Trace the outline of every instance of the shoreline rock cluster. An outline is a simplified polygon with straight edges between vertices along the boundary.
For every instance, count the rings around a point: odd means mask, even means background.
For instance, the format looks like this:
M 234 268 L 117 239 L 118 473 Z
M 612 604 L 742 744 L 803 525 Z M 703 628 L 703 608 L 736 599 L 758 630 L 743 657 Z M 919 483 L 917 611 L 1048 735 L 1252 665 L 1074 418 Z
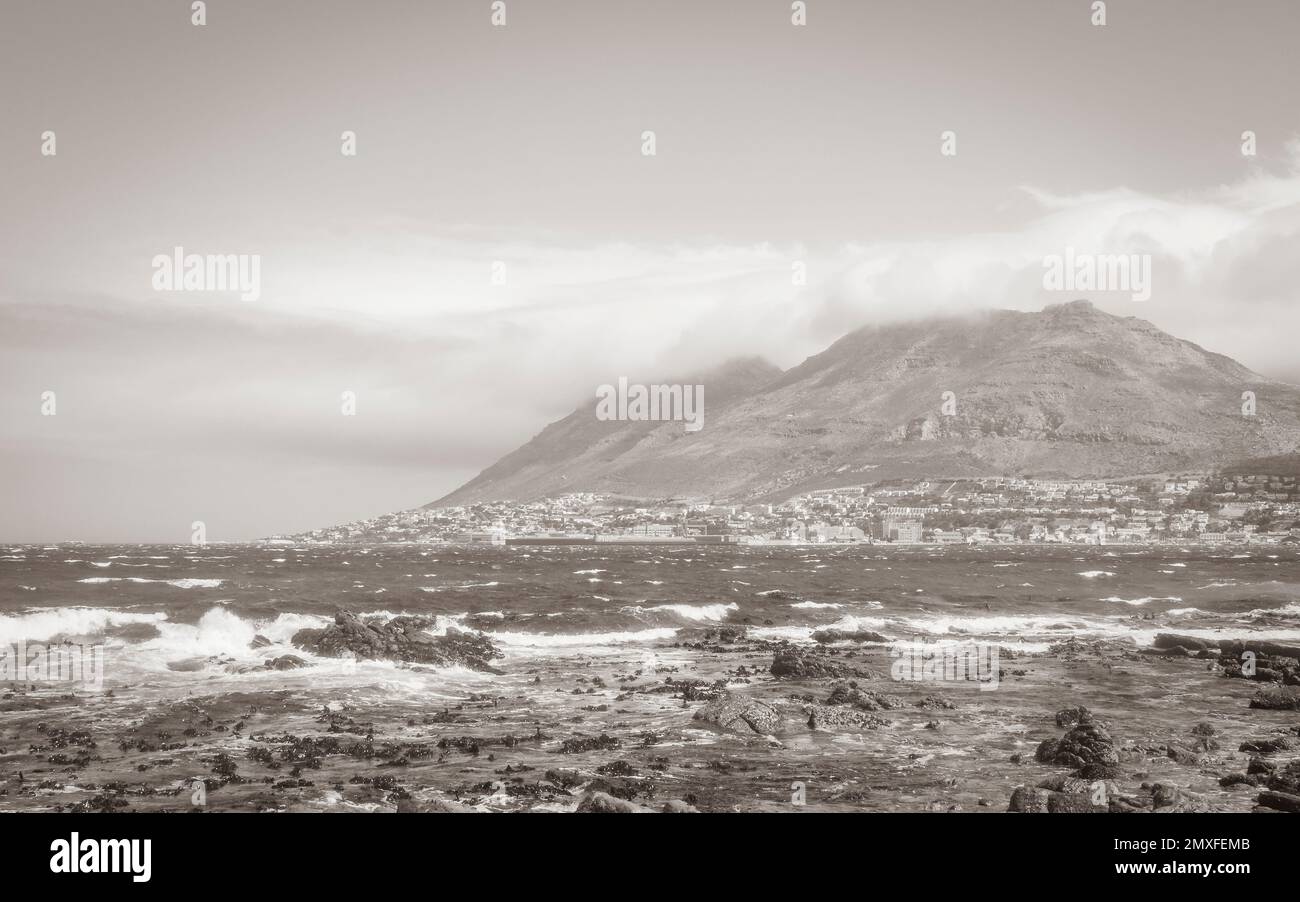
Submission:
M 459 665 L 499 675 L 504 672 L 488 663 L 501 655 L 499 648 L 486 636 L 480 633 L 448 628 L 444 636 L 433 633 L 436 623 L 433 619 L 413 616 L 399 616 L 388 619 L 375 617 L 364 619 L 347 610 L 335 614 L 335 623 L 323 629 L 301 629 L 292 636 L 291 644 L 322 656 L 337 657 L 352 655 L 360 659 L 384 659 L 439 666 Z

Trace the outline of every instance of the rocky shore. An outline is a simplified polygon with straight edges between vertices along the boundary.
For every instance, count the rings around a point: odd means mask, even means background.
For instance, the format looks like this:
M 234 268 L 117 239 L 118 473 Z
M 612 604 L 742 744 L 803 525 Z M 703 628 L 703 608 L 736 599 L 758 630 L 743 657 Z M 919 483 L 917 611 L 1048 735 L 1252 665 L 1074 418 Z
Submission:
M 1063 640 L 1041 654 L 1002 652 L 996 691 L 965 681 L 895 681 L 885 635 L 825 634 L 809 645 L 756 640 L 742 624 L 682 632 L 647 664 L 642 655 L 560 657 L 519 671 L 501 663 L 501 650 L 479 632 L 451 630 L 435 635 L 433 621 L 405 616 L 382 621 L 340 612 L 331 626 L 294 634 L 292 644 L 314 655 L 390 661 L 407 668 L 458 666 L 494 675 L 493 692 L 467 694 L 452 703 L 376 702 L 310 686 L 180 697 L 162 703 L 131 686 L 86 695 L 15 685 L 0 698 L 0 810 L 345 810 L 419 812 L 538 810 L 600 813 L 818 810 L 1047 812 L 1300 811 L 1300 648 L 1276 643 L 1160 634 L 1148 649 L 1126 641 Z M 309 674 L 305 662 L 271 659 L 267 668 Z

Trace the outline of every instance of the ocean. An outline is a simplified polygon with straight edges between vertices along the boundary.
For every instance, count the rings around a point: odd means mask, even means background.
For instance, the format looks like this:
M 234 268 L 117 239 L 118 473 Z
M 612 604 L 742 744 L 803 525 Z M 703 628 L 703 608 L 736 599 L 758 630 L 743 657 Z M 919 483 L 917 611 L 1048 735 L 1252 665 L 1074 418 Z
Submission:
M 8 546 L 0 556 L 0 645 L 76 643 L 103 649 L 103 685 L 42 687 L 13 681 L 0 709 L 0 727 L 9 740 L 0 756 L 0 776 L 25 775 L 0 798 L 0 808 L 35 809 L 103 803 L 103 783 L 141 786 L 130 805 L 161 808 L 180 804 L 188 781 L 211 778 L 213 760 L 238 762 L 232 778 L 206 794 L 213 807 L 389 810 L 400 801 L 450 799 L 484 809 L 527 807 L 567 810 L 569 799 L 549 785 L 512 793 L 517 768 L 502 781 L 499 762 L 517 757 L 521 769 L 582 760 L 559 750 L 566 736 L 613 737 L 603 759 L 645 772 L 618 749 L 643 748 L 662 785 L 680 762 L 678 794 L 728 810 L 782 805 L 787 773 L 765 788 L 716 768 L 704 785 L 684 755 L 729 748 L 740 740 L 691 720 L 692 699 L 664 682 L 691 678 L 788 702 L 802 696 L 764 673 L 779 642 L 814 647 L 815 630 L 872 631 L 897 641 L 990 643 L 1002 650 L 1003 666 L 1024 671 L 996 693 L 944 686 L 957 700 L 948 733 L 918 721 L 890 746 L 904 769 L 923 786 L 973 778 L 977 799 L 940 793 L 939 804 L 1005 807 L 1006 776 L 998 767 L 980 777 L 946 759 L 979 757 L 985 745 L 1013 756 L 1061 701 L 1107 706 L 1157 740 L 1190 718 L 1230 717 L 1250 685 L 1206 673 L 1205 662 L 1131 657 L 1127 663 L 1073 661 L 1051 650 L 1065 639 L 1145 650 L 1162 631 L 1206 639 L 1300 640 L 1300 561 L 1294 548 L 968 547 L 794 546 L 768 547 L 123 546 Z M 299 629 L 327 627 L 344 610 L 385 619 L 404 614 L 433 618 L 432 632 L 480 630 L 500 646 L 499 673 L 317 656 L 291 643 Z M 259 744 L 274 751 L 310 730 L 336 732 L 343 716 L 373 737 L 438 751 L 404 758 L 400 783 L 373 782 L 394 757 L 341 757 L 329 781 L 301 768 L 289 787 L 276 767 L 258 776 Z M 879 781 L 892 765 L 862 758 L 861 735 L 811 733 L 760 750 L 764 768 L 817 760 L 819 770 L 845 759 L 836 781 Z M 470 781 L 453 738 L 486 731 L 478 750 L 509 733 L 511 738 Z M 73 758 L 35 741 L 56 722 L 65 734 L 88 728 L 98 737 Z M 845 789 L 846 804 L 900 811 L 935 799 Z M 849 643 L 825 649 L 888 670 L 889 643 Z M 745 643 L 726 648 L 700 641 L 702 627 L 745 626 Z M 296 655 L 305 666 L 275 671 L 265 661 Z M 1170 696 L 1186 699 L 1176 711 L 1158 708 Z M 140 739 L 142 730 L 168 733 L 168 740 Z M 738 746 L 747 757 L 759 754 L 749 738 Z M 206 712 L 195 721 L 184 712 L 197 703 Z

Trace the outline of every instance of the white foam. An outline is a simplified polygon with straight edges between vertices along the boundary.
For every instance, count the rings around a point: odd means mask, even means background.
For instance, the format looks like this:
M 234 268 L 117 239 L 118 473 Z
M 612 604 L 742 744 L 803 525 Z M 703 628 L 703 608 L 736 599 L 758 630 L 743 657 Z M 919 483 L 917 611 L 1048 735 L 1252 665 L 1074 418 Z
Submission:
M 636 607 L 625 609 L 636 613 L 653 612 L 667 612 L 688 620 L 699 622 L 719 622 L 725 619 L 729 612 L 739 610 L 738 603 L 722 604 L 716 604 L 695 606 L 683 604 L 670 604 L 654 606 L 646 608 Z
M 86 607 L 60 607 L 31 611 L 16 615 L 0 615 L 0 643 L 8 644 L 23 640 L 38 642 L 58 636 L 98 635 L 108 628 L 137 623 L 156 623 L 167 621 L 166 613 L 152 613 L 148 614 Z
M 1112 603 L 1121 603 L 1133 606 L 1143 606 L 1157 601 L 1174 602 L 1182 602 L 1182 598 L 1173 596 L 1165 597 L 1143 597 L 1131 599 L 1127 599 L 1117 596 L 1111 596 L 1102 600 Z

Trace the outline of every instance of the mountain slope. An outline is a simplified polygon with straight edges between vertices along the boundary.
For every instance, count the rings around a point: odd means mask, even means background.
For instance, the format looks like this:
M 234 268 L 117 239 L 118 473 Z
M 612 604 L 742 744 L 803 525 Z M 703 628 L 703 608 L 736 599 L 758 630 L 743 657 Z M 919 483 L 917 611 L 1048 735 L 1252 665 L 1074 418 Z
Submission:
M 678 423 L 609 423 L 595 420 L 594 399 L 436 504 L 505 499 L 524 500 L 569 491 L 597 491 L 651 498 L 690 495 L 735 499 L 777 497 L 810 488 L 904 476 L 1033 475 L 1071 477 L 1118 476 L 1208 468 L 1228 461 L 1295 451 L 1300 445 L 1300 389 L 1261 377 L 1231 359 L 1170 336 L 1141 319 L 1105 314 L 1083 300 L 1030 313 L 1007 311 L 859 329 L 785 373 L 752 360 L 698 380 L 705 384 L 705 426 L 690 434 Z M 1257 393 L 1256 416 L 1241 414 L 1243 391 Z M 955 395 L 955 415 L 943 412 L 944 392 Z

